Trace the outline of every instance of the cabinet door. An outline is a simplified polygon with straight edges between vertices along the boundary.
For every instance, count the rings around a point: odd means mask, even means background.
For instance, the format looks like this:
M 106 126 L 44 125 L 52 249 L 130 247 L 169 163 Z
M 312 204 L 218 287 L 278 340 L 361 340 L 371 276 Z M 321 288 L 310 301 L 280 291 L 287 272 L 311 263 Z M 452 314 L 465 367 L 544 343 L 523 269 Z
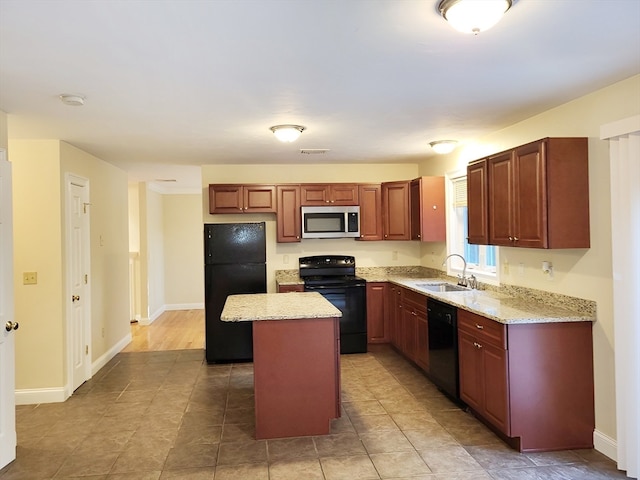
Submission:
M 444 177 L 428 177 L 424 176 L 412 181 L 410 187 L 411 239 L 428 242 L 445 241 L 446 236 L 445 200 Z
M 243 188 L 243 211 L 250 213 L 276 213 L 276 189 L 274 185 L 245 185 Z
M 389 317 L 387 313 L 387 283 L 367 283 L 366 288 L 367 324 L 368 343 L 388 343 L 390 340 L 389 325 Z
M 508 435 L 510 431 L 509 426 L 509 404 L 507 355 L 505 350 L 492 345 L 485 342 L 481 344 L 480 350 L 483 358 L 484 372 L 484 408 L 479 412 L 488 420 L 497 427 L 504 433 Z
M 402 336 L 403 334 L 402 350 L 403 354 L 412 361 L 416 361 L 417 339 L 417 331 L 418 327 L 417 322 L 417 314 L 415 310 L 406 304 L 402 304 L 402 329 L 403 327 Z
M 473 409 L 478 412 L 482 412 L 484 401 L 484 384 L 482 360 L 482 354 L 476 346 L 478 344 L 473 336 L 464 331 L 458 330 L 459 377 L 460 398 L 465 402 Z
M 301 224 L 300 201 L 300 186 L 296 185 L 280 185 L 276 187 L 277 205 L 277 213 L 276 217 L 277 229 L 277 242 L 281 243 L 292 242 L 301 242 Z
M 393 346 L 399 349 L 401 348 L 400 336 L 401 328 L 401 316 L 400 293 L 400 287 L 392 284 L 389 289 L 389 300 L 388 304 L 389 308 L 389 317 L 390 339 Z
M 358 185 L 354 184 L 329 184 L 329 197 L 331 205 L 359 205 L 358 190 Z
M 489 243 L 488 222 L 488 191 L 487 162 L 484 160 L 469 165 L 467 168 L 467 202 L 468 224 L 468 243 L 473 244 L 487 245 Z
M 514 177 L 514 190 L 515 194 L 513 204 L 513 246 L 536 248 L 544 248 L 548 247 L 547 236 L 547 200 L 546 169 L 543 154 L 543 142 L 538 142 L 515 149 L 513 156 L 514 167 L 512 172 Z
M 382 183 L 383 224 L 384 240 L 410 240 L 410 222 L 409 199 L 409 182 L 405 181 L 401 182 Z
M 487 165 L 488 169 L 489 193 L 489 244 L 496 245 L 513 246 L 513 240 L 514 236 L 513 227 L 514 175 L 514 164 L 511 151 L 489 158 Z
M 382 210 L 382 196 L 380 184 L 372 184 L 370 185 L 360 185 L 359 188 L 360 222 L 360 235 L 359 240 L 383 240 Z
M 426 314 L 418 311 L 417 320 L 417 327 L 416 332 L 417 336 L 415 361 L 424 371 L 428 372 L 429 368 L 429 353 L 428 330 L 428 322 Z
M 301 199 L 300 201 L 302 206 L 311 206 L 326 205 L 330 203 L 330 192 L 329 185 L 323 184 L 304 184 L 300 186 L 301 195 Z
M 243 190 L 242 185 L 219 185 L 209 184 L 209 214 L 232 213 L 242 213 L 244 204 L 243 195 Z

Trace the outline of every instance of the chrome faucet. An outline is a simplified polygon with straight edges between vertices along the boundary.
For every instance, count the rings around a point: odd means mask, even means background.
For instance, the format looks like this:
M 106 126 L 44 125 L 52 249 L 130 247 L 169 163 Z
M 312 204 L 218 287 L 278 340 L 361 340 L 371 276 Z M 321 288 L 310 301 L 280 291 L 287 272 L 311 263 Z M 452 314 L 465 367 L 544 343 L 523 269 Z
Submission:
M 446 266 L 446 263 L 449 258 L 454 257 L 458 257 L 462 260 L 464 265 L 463 268 L 462 276 L 458 275 L 458 285 L 467 287 L 467 282 L 466 273 L 467 263 L 465 259 L 462 255 L 458 254 L 449 254 L 444 260 L 442 264 L 443 267 Z M 474 279 L 475 281 L 475 276 Z

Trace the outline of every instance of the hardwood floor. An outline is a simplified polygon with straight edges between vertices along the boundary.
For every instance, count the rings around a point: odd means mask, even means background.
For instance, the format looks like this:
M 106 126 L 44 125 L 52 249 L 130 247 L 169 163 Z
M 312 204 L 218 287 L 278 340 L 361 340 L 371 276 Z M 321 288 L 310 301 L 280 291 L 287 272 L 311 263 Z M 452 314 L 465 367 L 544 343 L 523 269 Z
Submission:
M 131 324 L 132 336 L 132 341 L 122 352 L 137 352 L 160 351 L 194 349 L 204 349 L 205 327 L 204 310 L 177 310 L 164 312 L 159 318 L 149 325 L 145 326 L 137 324 Z

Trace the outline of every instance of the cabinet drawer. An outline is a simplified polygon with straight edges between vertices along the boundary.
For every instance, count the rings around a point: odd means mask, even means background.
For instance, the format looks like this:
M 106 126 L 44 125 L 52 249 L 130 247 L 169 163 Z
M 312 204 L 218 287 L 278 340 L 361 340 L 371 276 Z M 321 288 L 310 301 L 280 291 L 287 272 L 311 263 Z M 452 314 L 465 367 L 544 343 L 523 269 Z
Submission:
M 411 306 L 426 313 L 426 305 L 427 297 L 424 295 L 414 291 L 402 287 L 402 302 L 404 303 L 411 304 Z
M 480 341 L 486 342 L 503 349 L 507 349 L 507 344 L 506 325 L 500 323 L 482 316 L 472 313 L 462 309 L 458 309 L 458 329 L 473 335 Z

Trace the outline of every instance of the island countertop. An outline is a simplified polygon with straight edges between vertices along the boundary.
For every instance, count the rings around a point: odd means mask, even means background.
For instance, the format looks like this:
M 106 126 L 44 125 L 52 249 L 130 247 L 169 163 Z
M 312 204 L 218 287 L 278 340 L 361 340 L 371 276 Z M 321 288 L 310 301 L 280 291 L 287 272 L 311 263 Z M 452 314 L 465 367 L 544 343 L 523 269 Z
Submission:
M 336 318 L 342 316 L 342 312 L 317 292 L 293 292 L 289 293 L 267 293 L 251 294 L 229 295 L 225 303 L 221 316 L 221 321 L 231 322 L 300 319 L 323 318 Z

